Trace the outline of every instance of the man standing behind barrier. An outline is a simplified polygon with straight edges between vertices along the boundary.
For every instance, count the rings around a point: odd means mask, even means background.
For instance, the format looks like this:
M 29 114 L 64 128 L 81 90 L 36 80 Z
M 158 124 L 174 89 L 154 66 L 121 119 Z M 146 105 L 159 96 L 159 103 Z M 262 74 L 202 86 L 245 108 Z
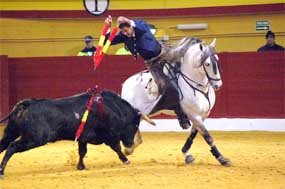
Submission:
M 284 48 L 281 46 L 275 43 L 275 35 L 272 31 L 268 31 L 265 36 L 266 40 L 266 44 L 258 49 L 258 52 L 271 51 L 284 51 Z
M 132 20 L 122 16 L 120 16 L 117 21 L 120 32 L 116 35 L 111 44 L 112 45 L 124 43 L 136 59 L 139 54 L 144 60 L 145 64 L 147 68 L 151 73 L 159 89 L 159 93 L 163 95 L 166 90 L 173 92 L 175 100 L 173 108 L 178 118 L 180 125 L 184 130 L 190 127 L 190 123 L 186 115 L 180 106 L 179 100 L 179 94 L 176 88 L 178 87 L 170 83 L 168 78 L 163 72 L 163 65 L 167 59 L 167 48 L 160 44 L 155 38 L 151 32 L 149 26 L 145 21 L 141 20 Z M 105 21 L 107 24 L 112 25 L 112 17 L 108 16 Z
M 85 36 L 84 39 L 85 45 L 86 45 L 84 49 L 81 50 L 78 54 L 78 56 L 93 56 L 95 51 L 96 51 L 96 47 L 93 44 L 93 37 L 89 35 L 87 36 Z

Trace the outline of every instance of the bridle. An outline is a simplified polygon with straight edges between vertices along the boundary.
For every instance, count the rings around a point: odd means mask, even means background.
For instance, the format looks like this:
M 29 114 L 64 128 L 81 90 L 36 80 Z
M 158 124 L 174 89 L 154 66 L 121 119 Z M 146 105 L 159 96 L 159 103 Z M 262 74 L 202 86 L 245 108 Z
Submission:
M 200 66 L 202 66 L 208 80 L 207 84 L 205 85 L 203 85 L 194 80 L 190 78 L 186 75 L 180 70 L 179 69 L 177 78 L 178 77 L 179 79 L 180 75 L 187 84 L 194 92 L 195 97 L 196 95 L 196 91 L 201 93 L 207 100 L 209 104 L 209 111 L 211 106 L 211 105 L 209 97 L 209 82 L 214 81 L 221 81 L 221 78 L 212 78 L 208 73 L 205 67 L 205 62 L 210 56 L 211 62 L 213 65 L 214 73 L 217 74 L 218 72 L 219 66 L 218 61 L 216 57 L 216 53 L 214 49 L 215 48 L 209 47 L 208 49 L 203 55 L 201 59 L 201 63 Z M 206 92 L 202 89 L 203 90 L 199 89 L 199 87 L 203 87 L 206 91 Z M 197 86 L 195 86 L 191 83 L 193 83 Z M 183 99 L 183 96 L 182 97 Z
M 214 75 L 218 73 L 219 66 L 218 61 L 216 57 L 216 53 L 213 47 L 209 47 L 204 53 L 201 58 L 201 62 L 199 67 L 201 67 L 202 66 L 208 80 L 208 83 L 205 85 L 203 85 L 199 83 L 198 82 L 191 79 L 187 76 L 180 70 L 179 73 L 183 78 L 196 84 L 197 87 L 201 87 L 206 88 L 208 85 L 210 81 L 221 81 L 221 78 L 212 78 L 207 71 L 205 64 L 206 60 L 210 57 L 211 62 L 213 66 Z
M 205 72 L 206 76 L 209 82 L 212 81 L 221 81 L 221 78 L 212 78 L 208 73 L 205 67 L 205 61 L 210 57 L 211 62 L 213 66 L 214 75 L 215 74 L 217 74 L 217 71 L 219 67 L 218 61 L 216 57 L 216 53 L 214 49 L 215 48 L 209 47 L 207 51 L 204 54 L 201 59 L 201 67 L 202 65 Z

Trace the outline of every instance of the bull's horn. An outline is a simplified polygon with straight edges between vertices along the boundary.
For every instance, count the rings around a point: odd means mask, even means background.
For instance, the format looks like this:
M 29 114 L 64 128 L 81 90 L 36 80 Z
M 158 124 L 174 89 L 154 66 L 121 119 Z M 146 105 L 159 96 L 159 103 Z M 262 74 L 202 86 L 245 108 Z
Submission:
M 154 126 L 156 125 L 155 122 L 152 121 L 149 117 L 144 114 L 140 112 L 139 113 L 141 116 L 141 118 L 150 124 Z

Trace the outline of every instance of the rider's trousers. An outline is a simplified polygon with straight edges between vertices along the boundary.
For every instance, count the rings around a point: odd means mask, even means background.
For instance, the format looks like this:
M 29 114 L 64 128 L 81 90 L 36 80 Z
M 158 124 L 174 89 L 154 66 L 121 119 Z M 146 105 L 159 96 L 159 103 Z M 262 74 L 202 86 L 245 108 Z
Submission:
M 160 94 L 164 94 L 165 91 L 169 82 L 169 80 L 167 76 L 163 73 L 163 65 L 156 61 L 154 61 L 150 63 L 146 63 L 146 66 L 148 70 L 149 70 L 152 75 L 155 82 L 158 86 L 158 89 Z

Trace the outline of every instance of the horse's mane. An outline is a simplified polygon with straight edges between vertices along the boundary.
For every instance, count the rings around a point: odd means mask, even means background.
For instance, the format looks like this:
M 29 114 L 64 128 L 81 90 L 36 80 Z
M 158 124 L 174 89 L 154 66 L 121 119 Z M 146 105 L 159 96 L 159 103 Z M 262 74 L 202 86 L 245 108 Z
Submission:
M 170 46 L 170 54 L 172 58 L 170 59 L 174 60 L 178 60 L 185 55 L 185 54 L 189 48 L 191 46 L 198 43 L 202 43 L 202 40 L 198 38 L 194 37 L 184 37 L 184 38 L 175 43 Z

